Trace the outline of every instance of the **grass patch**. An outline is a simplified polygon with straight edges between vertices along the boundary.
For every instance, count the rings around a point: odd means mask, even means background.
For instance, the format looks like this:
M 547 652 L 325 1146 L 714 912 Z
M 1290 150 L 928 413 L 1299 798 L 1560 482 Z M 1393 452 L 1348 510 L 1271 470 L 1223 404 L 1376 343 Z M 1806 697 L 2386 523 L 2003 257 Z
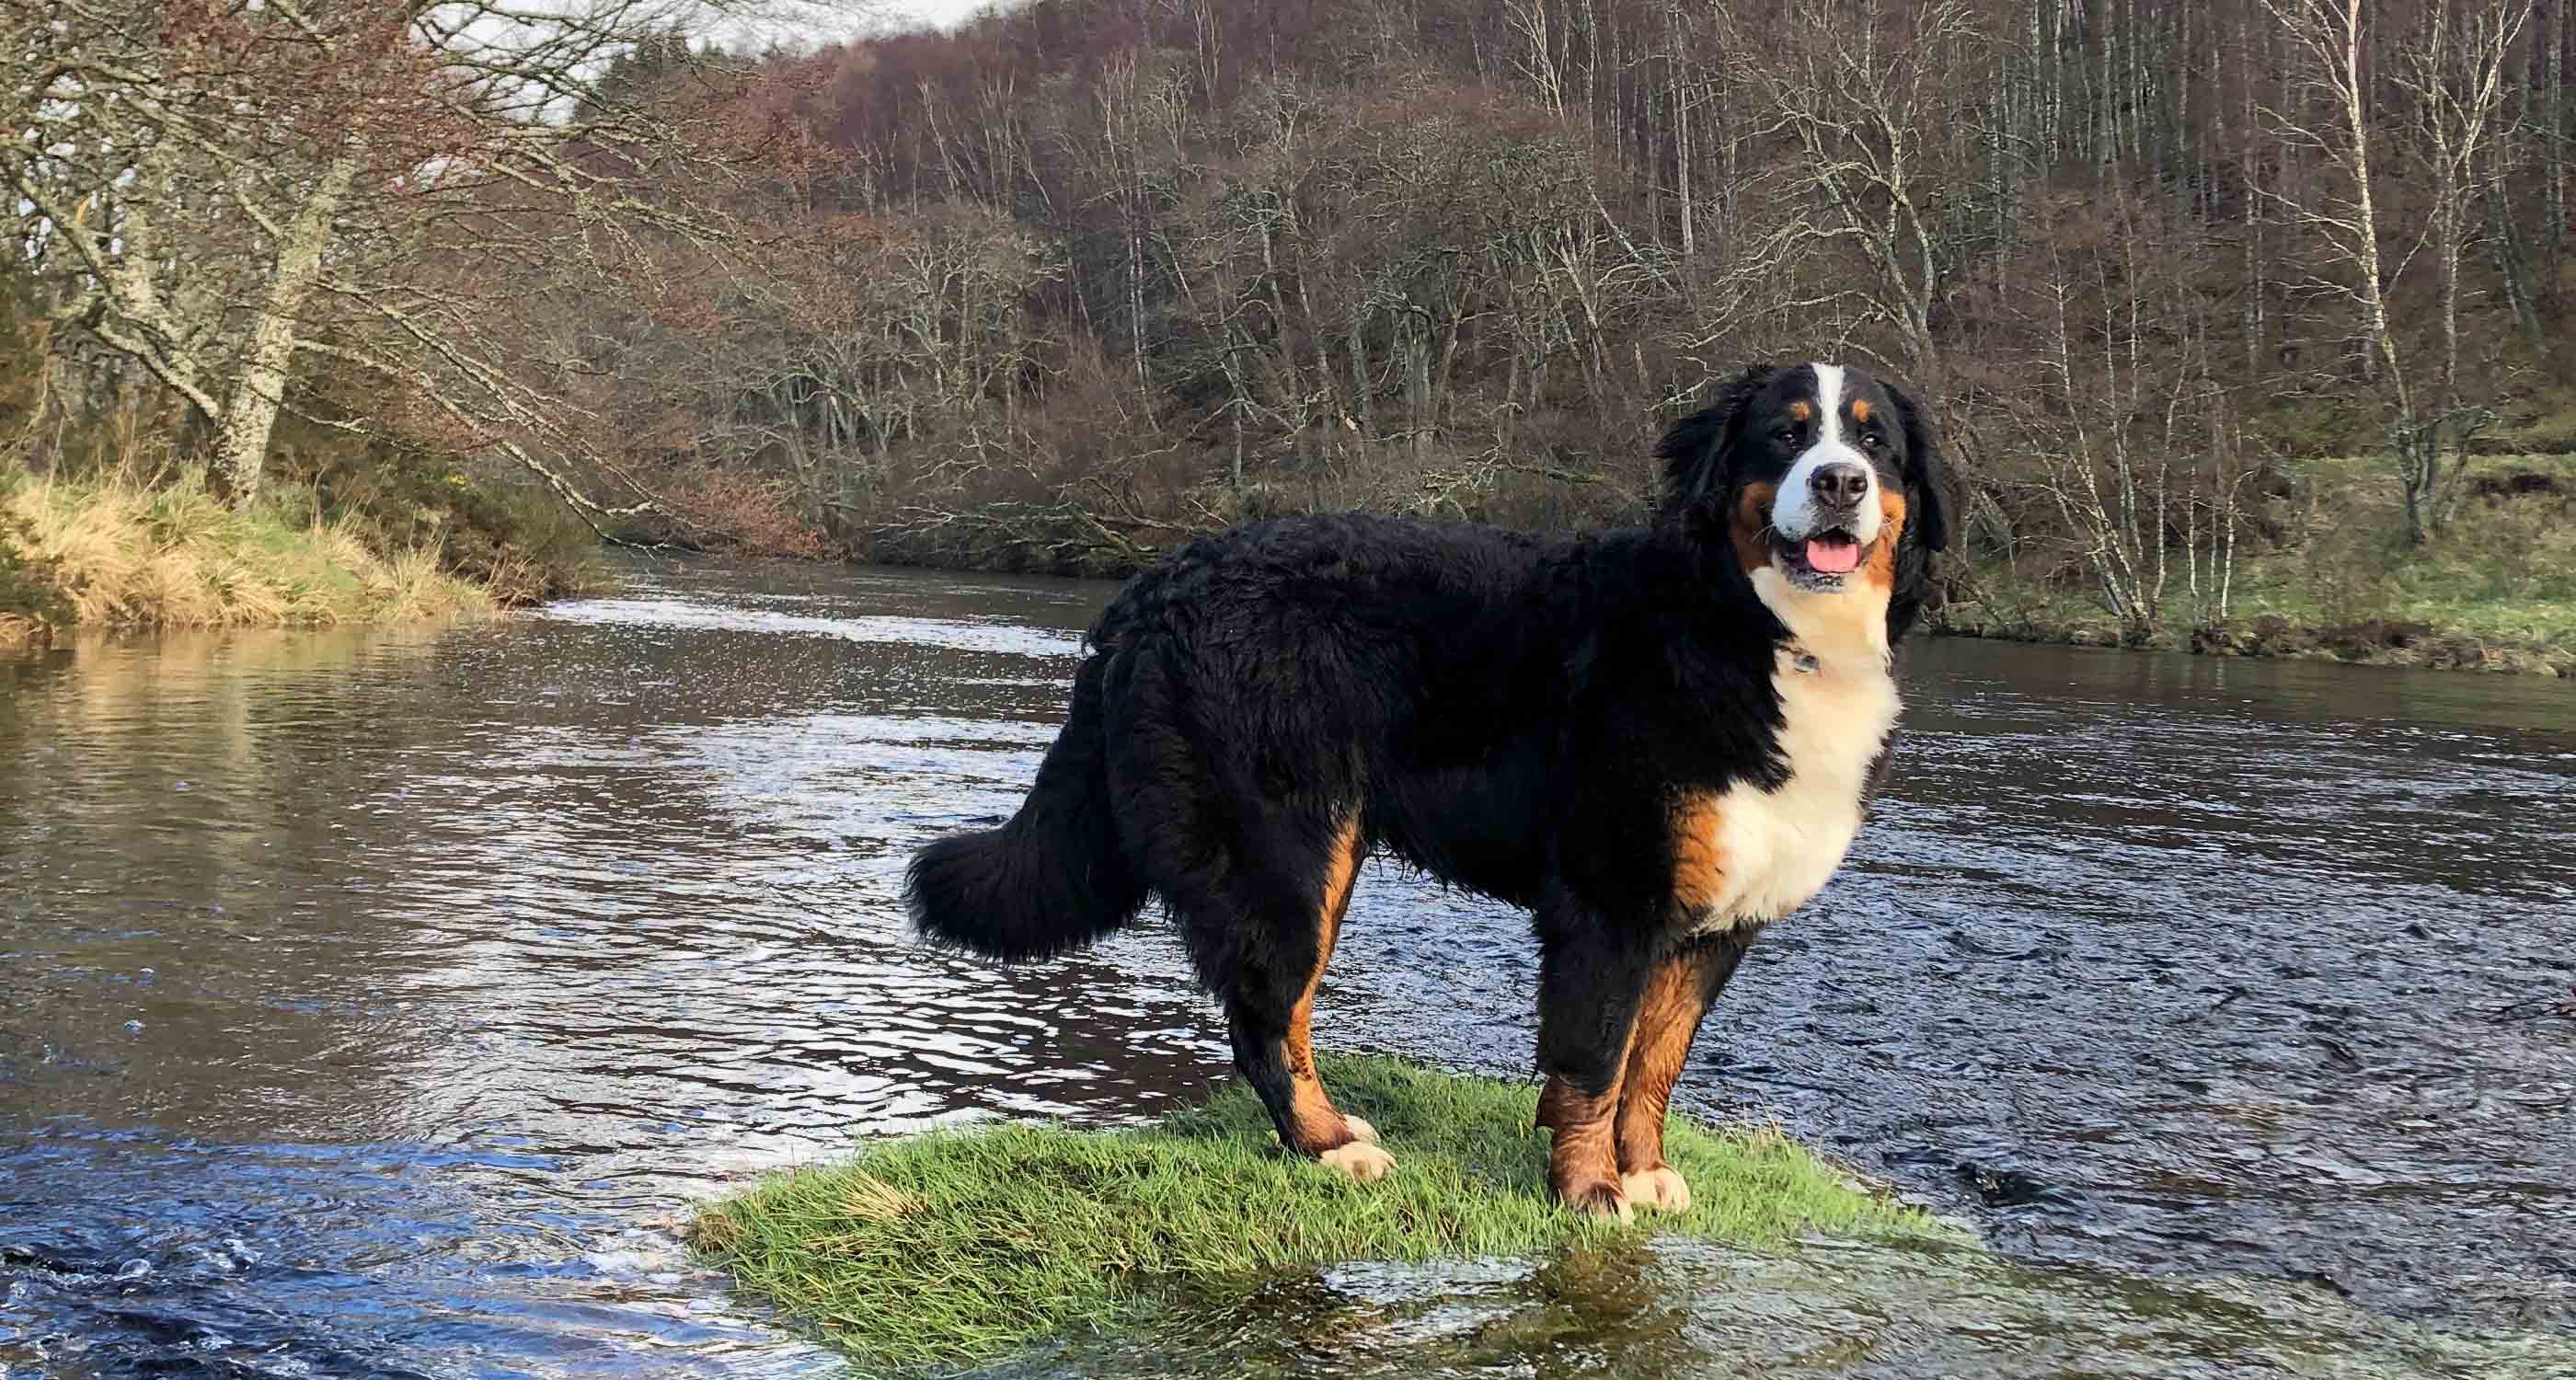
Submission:
M 436 548 L 417 547 L 382 555 L 347 524 L 288 517 L 298 495 L 290 491 L 240 512 L 213 500 L 193 475 L 175 484 L 25 482 L 0 501 L 0 511 L 15 525 L 23 546 L 41 557 L 59 597 L 53 618 L 120 628 L 309 625 L 435 618 L 490 610 L 494 602 L 482 586 L 444 572 Z
M 2310 627 L 2377 621 L 2421 622 L 2439 631 L 2496 642 L 2549 646 L 2576 646 L 2576 458 L 2557 455 L 2475 456 L 2463 477 L 2459 507 L 2423 549 L 2406 550 L 2397 539 L 2402 503 L 2382 461 L 2371 458 L 2305 462 L 2300 470 L 2302 501 L 2290 517 L 2299 544 L 2255 558 L 2246 569 L 2237 606 L 2246 617 L 2273 614 Z M 2510 492 L 2513 483 L 2526 479 L 2549 487 L 2531 492 Z
M 2576 673 L 2576 458 L 2559 455 L 2476 456 L 2460 481 L 2461 499 L 2446 525 L 2422 548 L 2409 550 L 2400 543 L 2401 500 L 2382 456 L 2293 461 L 2296 492 L 2269 513 L 2281 539 L 2267 543 L 2249 531 L 2240 541 L 2227 622 L 2216 638 L 2197 628 L 2179 550 L 2172 553 L 2162 618 L 2151 645 L 2407 664 Z M 1975 601 L 1946 607 L 1937 617 L 1944 630 L 2043 641 L 2116 646 L 2121 634 L 2080 559 L 2055 551 L 2018 569 L 2000 560 L 1978 562 L 1970 574 Z
M 1524 1257 L 1662 1231 L 1758 1247 L 1812 1231 L 1941 1234 L 1928 1216 L 1901 1206 L 1771 1129 L 1709 1129 L 1673 1118 L 1666 1153 L 1693 1188 L 1693 1210 L 1624 1227 L 1574 1218 L 1544 1199 L 1547 1134 L 1534 1128 L 1535 1087 L 1431 1072 L 1387 1058 L 1325 1058 L 1323 1072 L 1340 1106 L 1374 1122 L 1398 1165 L 1389 1179 L 1366 1185 L 1280 1151 L 1257 1099 L 1231 1082 L 1206 1104 L 1141 1128 L 1089 1133 L 1036 1124 L 936 1133 L 870 1146 L 844 1164 L 789 1172 L 701 1212 L 690 1226 L 691 1242 L 748 1290 L 873 1364 L 902 1366 L 987 1359 L 1049 1337 L 1133 1327 L 1164 1306 L 1238 1297 L 1280 1274 L 1352 1260 Z

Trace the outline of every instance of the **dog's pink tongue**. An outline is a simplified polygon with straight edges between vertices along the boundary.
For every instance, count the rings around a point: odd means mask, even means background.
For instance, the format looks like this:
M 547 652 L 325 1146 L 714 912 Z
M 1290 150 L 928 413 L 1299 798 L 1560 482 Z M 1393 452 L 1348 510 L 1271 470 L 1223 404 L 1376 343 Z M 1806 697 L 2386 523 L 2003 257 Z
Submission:
M 1806 545 L 1805 556 L 1811 568 L 1823 573 L 1847 573 L 1855 569 L 1860 562 L 1861 548 L 1857 542 L 1831 541 L 1818 539 L 1809 541 Z

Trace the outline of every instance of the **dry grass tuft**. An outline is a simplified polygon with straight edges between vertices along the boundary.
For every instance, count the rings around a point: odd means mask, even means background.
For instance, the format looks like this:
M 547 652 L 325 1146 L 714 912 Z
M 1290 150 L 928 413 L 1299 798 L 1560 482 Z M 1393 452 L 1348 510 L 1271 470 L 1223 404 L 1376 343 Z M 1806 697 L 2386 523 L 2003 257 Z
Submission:
M 93 484 L 31 482 L 0 502 L 23 522 L 34 547 L 55 561 L 76 622 L 117 628 L 309 625 L 446 618 L 489 611 L 495 602 L 485 590 L 442 571 L 436 550 L 427 547 L 379 556 L 347 524 L 286 522 L 272 508 L 235 511 L 218 502 L 191 478 L 174 485 L 147 486 L 122 479 Z
M 842 1187 L 841 1209 L 848 1218 L 865 1222 L 886 1222 L 918 1212 L 921 1205 L 917 1199 L 864 1172 L 852 1171 Z

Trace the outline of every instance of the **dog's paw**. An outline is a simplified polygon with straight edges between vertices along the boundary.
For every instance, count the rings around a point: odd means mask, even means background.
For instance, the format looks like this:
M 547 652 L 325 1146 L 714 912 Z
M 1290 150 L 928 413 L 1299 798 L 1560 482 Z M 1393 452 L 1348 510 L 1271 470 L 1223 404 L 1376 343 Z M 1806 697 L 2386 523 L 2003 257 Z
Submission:
M 1372 1145 L 1380 1144 L 1379 1134 L 1371 1123 L 1359 1117 L 1345 1114 L 1344 1121 L 1349 1131 L 1360 1141 Z
M 1692 1203 L 1691 1191 L 1683 1177 L 1668 1165 L 1660 1165 L 1654 1168 L 1622 1176 L 1621 1189 L 1631 1203 L 1669 1213 L 1688 1212 Z
M 1558 1196 L 1569 1210 L 1595 1218 L 1614 1218 L 1623 1224 L 1633 1221 L 1633 1212 L 1629 1201 L 1619 1182 L 1601 1180 L 1561 1187 Z
M 1384 1150 L 1365 1140 L 1357 1140 L 1321 1153 L 1318 1157 L 1320 1163 L 1362 1182 L 1374 1181 L 1385 1177 L 1395 1166 L 1394 1158 Z

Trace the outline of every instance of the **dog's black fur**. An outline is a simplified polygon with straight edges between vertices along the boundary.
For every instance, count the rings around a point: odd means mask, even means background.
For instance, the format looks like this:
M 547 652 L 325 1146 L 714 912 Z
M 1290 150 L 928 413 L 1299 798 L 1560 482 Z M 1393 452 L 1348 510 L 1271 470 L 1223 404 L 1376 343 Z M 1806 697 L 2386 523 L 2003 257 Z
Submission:
M 1346 1126 L 1311 1082 L 1305 1016 L 1361 854 L 1384 850 L 1452 883 L 1532 909 L 1542 950 L 1540 1068 L 1574 1097 L 1614 1088 L 1656 966 L 1682 962 L 1691 1028 L 1765 915 L 1711 940 L 1676 901 L 1681 794 L 1784 783 L 1783 701 L 1773 682 L 1792 631 L 1756 591 L 1761 485 L 1776 488 L 1795 456 L 1797 398 L 1815 393 L 1814 368 L 1752 368 L 1663 438 L 1664 494 L 1650 526 L 1576 537 L 1350 514 L 1269 520 L 1196 541 L 1126 584 L 1091 630 L 1065 723 L 1019 812 L 1001 828 L 937 841 L 912 862 L 908 896 L 916 926 L 931 940 L 1009 961 L 1045 958 L 1089 943 L 1135 918 L 1150 893 L 1168 903 L 1202 982 L 1224 1002 L 1238 1068 L 1270 1106 L 1284 1142 L 1312 1155 L 1371 1138 L 1363 1122 Z M 1928 556 L 1947 542 L 1947 483 L 1924 409 L 1891 384 L 1849 371 L 1863 416 L 1892 411 L 1870 436 L 1878 479 L 1906 503 L 1883 574 L 1888 648 L 1912 626 L 1926 592 Z M 1557 1189 L 1599 1211 L 1618 1206 L 1578 1169 L 1557 1174 Z

